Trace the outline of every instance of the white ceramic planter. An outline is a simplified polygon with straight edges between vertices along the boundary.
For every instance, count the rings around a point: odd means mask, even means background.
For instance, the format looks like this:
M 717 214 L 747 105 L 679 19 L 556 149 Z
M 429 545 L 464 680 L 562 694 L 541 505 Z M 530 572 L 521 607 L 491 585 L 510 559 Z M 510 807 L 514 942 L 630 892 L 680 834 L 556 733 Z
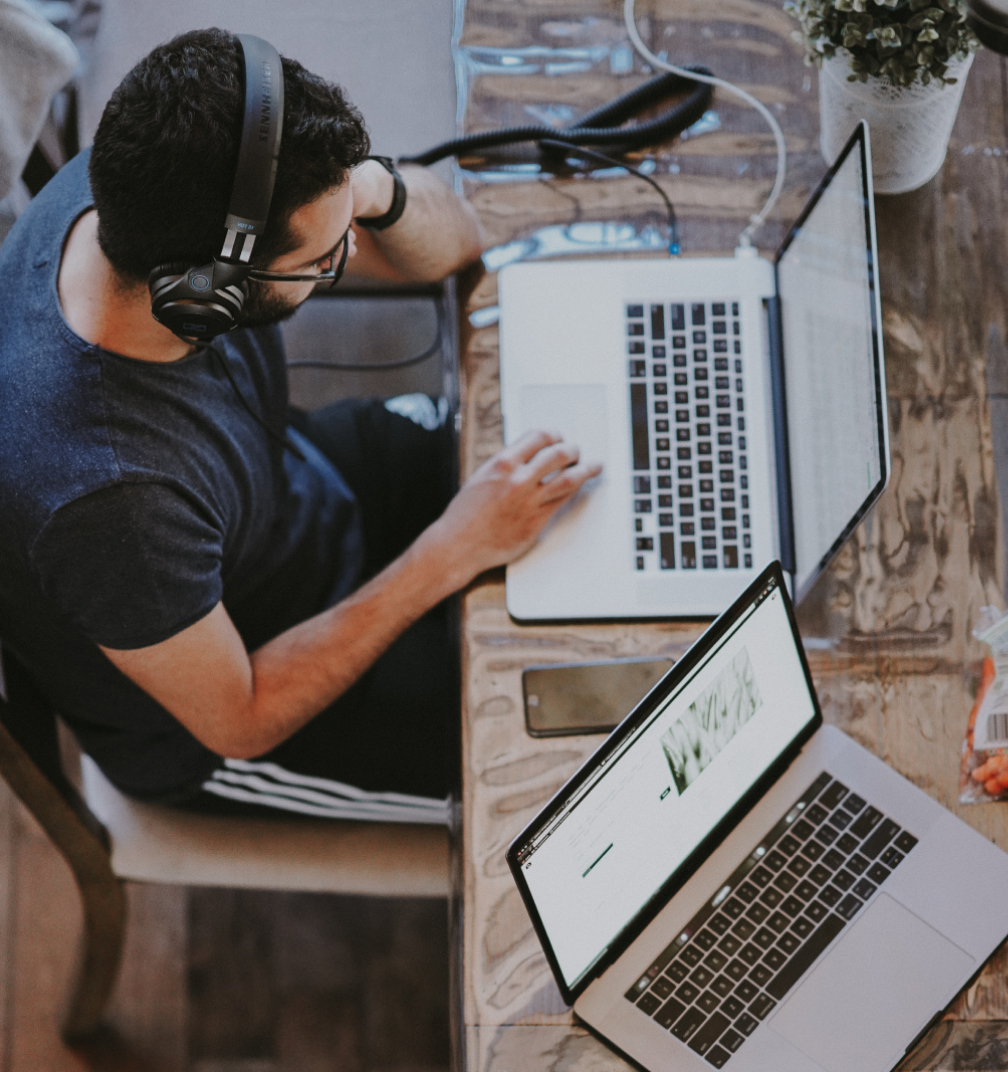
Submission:
M 867 82 L 848 82 L 849 58 L 841 49 L 836 56 L 823 61 L 819 76 L 820 118 L 821 125 L 820 146 L 822 154 L 828 163 L 835 161 L 858 121 L 866 118 L 870 127 L 875 192 L 894 194 L 916 189 L 931 179 L 942 166 L 973 55 L 949 65 L 949 75 L 959 80 L 953 85 L 944 86 L 934 81 L 927 85 L 915 84 L 908 88 L 897 86 L 885 79 L 870 77 Z

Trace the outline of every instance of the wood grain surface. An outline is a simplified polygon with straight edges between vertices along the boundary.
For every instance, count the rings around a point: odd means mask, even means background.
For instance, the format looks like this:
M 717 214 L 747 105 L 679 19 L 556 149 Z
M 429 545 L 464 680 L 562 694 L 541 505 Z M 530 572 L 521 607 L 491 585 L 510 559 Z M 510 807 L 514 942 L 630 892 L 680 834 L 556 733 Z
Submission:
M 958 806 L 958 758 L 982 649 L 969 635 L 983 604 L 1003 605 L 1004 554 L 985 381 L 986 363 L 1005 352 L 1008 140 L 1005 61 L 981 52 L 972 68 L 945 165 L 937 177 L 916 193 L 876 200 L 893 473 L 882 500 L 802 606 L 799 617 L 825 716 L 983 833 L 1008 850 L 1005 804 Z M 465 720 L 465 1006 L 467 1066 L 474 1070 L 623 1068 L 620 1058 L 580 1027 L 563 1004 L 504 860 L 505 847 L 601 740 L 597 737 L 531 738 L 524 731 L 520 672 L 527 665 L 638 655 L 680 655 L 702 630 L 695 624 L 517 626 L 506 614 L 502 576 L 493 575 L 469 591 L 464 600 Z M 617 0 L 468 0 L 459 47 L 467 130 L 550 119 L 566 123 L 641 80 L 642 65 L 630 56 Z M 773 251 L 827 167 L 818 153 L 817 72 L 804 66 L 792 23 L 773 0 L 640 0 L 637 21 L 646 40 L 682 63 L 701 62 L 749 89 L 774 109 L 788 141 L 789 171 L 783 197 L 759 240 L 763 252 Z M 702 132 L 637 155 L 656 160 L 655 177 L 675 203 L 686 253 L 730 253 L 749 214 L 760 205 L 773 180 L 773 144 L 758 116 L 718 91 Z M 640 232 L 661 222 L 653 191 L 637 180 L 617 175 L 538 177 L 526 170 L 476 158 L 463 160 L 463 183 L 496 247 L 520 241 L 531 249 L 541 228 L 617 220 Z M 915 1069 L 1008 1069 L 1008 957 L 1003 949 L 904 1066 Z M 470 472 L 501 446 L 496 326 L 470 328 L 463 339 L 463 473 Z M 470 290 L 467 314 L 497 304 L 492 272 Z

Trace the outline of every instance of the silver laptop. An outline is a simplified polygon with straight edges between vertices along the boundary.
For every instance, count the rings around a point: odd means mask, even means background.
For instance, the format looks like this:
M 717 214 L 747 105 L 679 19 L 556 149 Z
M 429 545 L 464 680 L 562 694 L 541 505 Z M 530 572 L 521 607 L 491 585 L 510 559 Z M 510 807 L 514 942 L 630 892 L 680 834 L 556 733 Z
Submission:
M 779 563 L 773 563 L 707 631 L 510 846 L 506 855 L 562 994 L 581 1019 L 635 1062 L 649 1070 L 723 1068 L 780 1072 L 868 1072 L 891 1069 L 1008 935 L 1007 855 L 838 730 L 824 725 Z
M 499 275 L 501 404 L 507 443 L 534 428 L 554 429 L 580 446 L 583 459 L 604 462 L 606 470 L 557 517 L 534 548 L 507 569 L 506 591 L 508 611 L 518 620 L 715 616 L 772 560 L 780 559 L 800 600 L 885 487 L 890 467 L 868 126 L 862 122 L 787 237 L 774 262 L 752 255 L 727 258 L 526 263 L 505 267 Z

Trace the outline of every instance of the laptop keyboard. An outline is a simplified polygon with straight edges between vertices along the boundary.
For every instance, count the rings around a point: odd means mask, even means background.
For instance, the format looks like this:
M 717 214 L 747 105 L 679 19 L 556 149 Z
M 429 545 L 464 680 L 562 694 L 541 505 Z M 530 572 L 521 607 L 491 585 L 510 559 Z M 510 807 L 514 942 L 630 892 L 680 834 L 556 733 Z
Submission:
M 638 571 L 752 568 L 753 558 L 750 527 L 740 302 L 731 300 L 665 304 L 629 303 L 626 310 L 633 460 L 633 554 Z
M 714 898 L 697 913 L 624 996 L 716 1068 L 723 1068 L 751 1035 L 918 842 L 915 837 L 824 771 L 727 880 Z

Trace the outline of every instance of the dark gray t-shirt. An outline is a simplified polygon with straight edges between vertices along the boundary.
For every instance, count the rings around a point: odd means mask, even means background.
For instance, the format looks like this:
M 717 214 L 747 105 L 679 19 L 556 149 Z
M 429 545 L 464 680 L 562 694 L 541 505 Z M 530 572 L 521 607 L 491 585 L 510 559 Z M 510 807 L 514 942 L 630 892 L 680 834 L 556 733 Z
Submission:
M 16 652 L 111 780 L 134 795 L 169 799 L 199 784 L 220 761 L 164 710 L 111 665 L 96 645 L 120 649 L 155 645 L 197 622 L 222 600 L 249 650 L 344 597 L 357 583 L 364 549 L 355 499 L 336 469 L 303 438 L 288 430 L 307 460 L 280 446 L 247 411 L 221 366 L 224 360 L 249 408 L 280 434 L 286 427 L 288 394 L 280 331 L 234 332 L 184 359 L 167 364 L 140 361 L 105 351 L 74 334 L 61 314 L 56 281 L 66 235 L 91 202 L 85 151 L 67 165 L 34 200 L 0 248 L 0 638 Z

